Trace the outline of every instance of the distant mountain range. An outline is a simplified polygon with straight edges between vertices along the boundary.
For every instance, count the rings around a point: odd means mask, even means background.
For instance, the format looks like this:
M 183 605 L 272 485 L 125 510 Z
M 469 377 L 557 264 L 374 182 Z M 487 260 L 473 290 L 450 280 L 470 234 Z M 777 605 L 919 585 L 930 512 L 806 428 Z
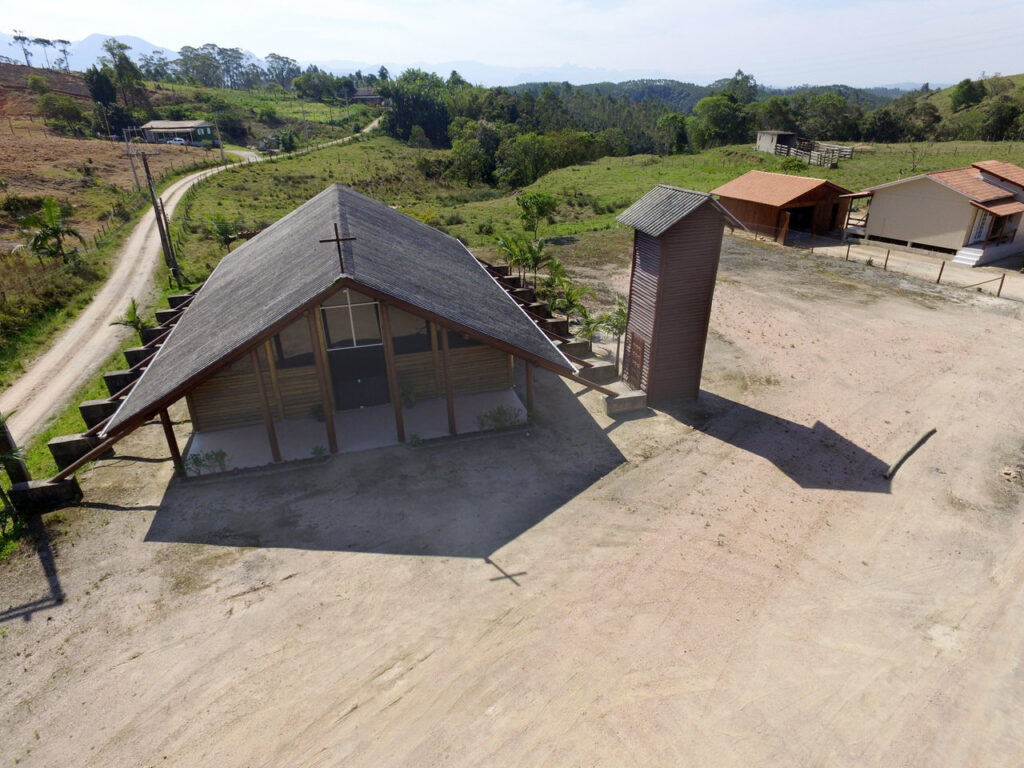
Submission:
M 642 69 L 615 69 L 593 68 L 567 64 L 557 67 L 515 67 L 488 65 L 473 61 L 419 62 L 371 62 L 348 60 L 311 61 L 299 60 L 304 69 L 309 63 L 337 75 L 350 74 L 358 70 L 367 73 L 376 73 L 383 64 L 394 76 L 411 67 L 434 72 L 446 78 L 454 70 L 470 83 L 487 86 L 510 86 L 528 83 L 568 82 L 574 84 L 612 83 L 643 80 L 674 80 L 658 70 Z M 69 47 L 70 68 L 74 71 L 83 71 L 93 65 L 105 53 L 102 46 L 105 40 L 113 36 L 131 48 L 129 55 L 137 62 L 142 55 L 161 53 L 170 61 L 177 57 L 177 51 L 153 44 L 141 38 L 129 35 L 92 34 L 80 41 L 73 41 Z M 25 63 L 20 48 L 14 44 L 12 35 L 0 32 L 0 53 L 18 63 Z M 922 83 L 899 83 L 877 87 L 887 89 L 904 91 L 918 89 Z M 32 48 L 32 65 L 45 67 L 45 60 L 39 48 Z M 51 62 L 61 54 L 50 48 L 47 53 Z M 252 52 L 247 53 L 262 65 L 263 61 Z M 933 88 L 946 86 L 936 83 L 931 83 Z M 194 43 L 197 48 L 204 43 Z

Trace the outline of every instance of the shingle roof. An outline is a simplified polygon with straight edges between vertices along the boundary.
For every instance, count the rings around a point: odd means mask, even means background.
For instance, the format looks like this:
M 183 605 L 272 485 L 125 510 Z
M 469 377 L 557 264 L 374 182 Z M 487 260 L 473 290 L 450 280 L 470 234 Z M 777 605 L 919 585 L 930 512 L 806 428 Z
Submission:
M 103 432 L 109 435 L 134 417 L 143 415 L 176 390 L 199 381 L 227 357 L 269 328 L 331 289 L 341 275 L 336 242 L 318 242 L 333 237 L 334 224 L 340 221 L 342 235 L 357 238 L 343 244 L 345 278 L 510 346 L 555 369 L 571 373 L 576 370 L 459 241 L 348 188 L 334 184 L 231 253 L 220 262 Z
M 662 184 L 656 187 L 616 217 L 616 221 L 653 237 L 657 237 L 705 203 L 710 203 L 715 207 L 735 226 L 746 229 L 739 221 L 708 194 Z
M 725 197 L 780 207 L 822 186 L 828 186 L 843 194 L 851 191 L 822 179 L 794 176 L 753 170 L 713 190 L 712 194 Z
M 1007 216 L 1019 213 L 1024 212 L 1024 202 L 1020 202 L 1012 198 L 1008 198 L 991 203 L 977 203 L 972 201 L 971 204 L 987 211 L 996 216 Z
M 1024 169 L 1011 163 L 1003 161 L 988 160 L 979 162 L 973 164 L 974 167 L 1001 178 L 1009 181 L 1020 186 L 1024 186 Z

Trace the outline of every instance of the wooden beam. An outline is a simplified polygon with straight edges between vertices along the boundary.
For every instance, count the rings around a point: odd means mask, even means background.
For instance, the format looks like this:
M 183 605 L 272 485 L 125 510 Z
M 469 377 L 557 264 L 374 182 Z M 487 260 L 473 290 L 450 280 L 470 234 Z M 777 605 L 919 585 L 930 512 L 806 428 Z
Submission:
M 434 397 L 439 396 L 442 389 L 440 352 L 437 338 L 438 330 L 438 326 L 433 321 L 427 320 L 431 344 L 431 349 L 433 360 L 434 384 Z
M 314 308 L 312 312 L 307 311 L 306 316 L 310 335 L 321 398 L 321 404 L 326 426 L 329 448 L 331 454 L 339 452 L 334 422 L 334 411 L 326 376 L 326 352 L 321 342 L 317 327 L 319 308 Z
M 441 326 L 440 330 L 442 342 L 443 375 L 447 408 L 449 430 L 451 435 L 457 435 L 457 428 L 455 416 L 453 391 L 450 372 L 450 363 L 448 333 L 447 329 Z
M 183 477 L 185 474 L 185 469 L 169 415 L 167 410 L 164 409 L 159 412 L 160 419 L 174 465 L 176 474 Z
M 283 419 L 285 416 L 284 406 L 280 388 L 278 374 L 274 355 L 270 338 L 264 342 L 264 347 L 267 358 L 273 392 L 278 411 L 278 417 Z
M 389 393 L 395 413 L 396 431 L 399 442 L 404 443 L 405 439 L 404 423 L 401 398 L 397 378 L 388 306 L 380 302 L 379 307 L 382 322 L 383 342 Z
M 282 460 L 272 415 L 262 377 L 257 348 L 253 347 L 250 351 L 250 357 L 252 364 L 257 393 L 263 418 L 269 441 L 274 462 L 281 462 Z
M 531 361 L 526 361 L 526 377 L 527 411 L 529 416 L 534 410 L 534 399 L 535 395 L 534 388 L 534 365 Z

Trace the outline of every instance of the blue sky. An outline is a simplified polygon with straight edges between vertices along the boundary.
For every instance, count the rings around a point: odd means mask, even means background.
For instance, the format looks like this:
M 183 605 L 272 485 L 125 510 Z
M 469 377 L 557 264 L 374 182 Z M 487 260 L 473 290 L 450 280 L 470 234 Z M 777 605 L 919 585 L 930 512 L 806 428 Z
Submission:
M 145 12 L 122 2 L 67 0 L 28 3 L 0 0 L 0 13 L 8 35 L 16 28 L 34 36 L 79 40 L 93 33 L 136 36 L 171 49 L 210 42 L 249 50 L 261 57 L 272 51 L 303 61 L 354 61 L 398 67 L 466 61 L 505 67 L 559 67 L 567 64 L 618 71 L 642 71 L 702 83 L 731 75 L 738 67 L 768 85 L 847 83 L 862 86 L 908 81 L 952 82 L 986 73 L 1014 74 L 1024 70 L 1020 39 L 1024 23 L 1024 1 L 882 0 L 819 2 L 807 0 L 719 0 L 712 2 L 649 0 L 499 0 L 307 0 L 289 5 L 276 0 L 249 0 L 240 4 L 190 0 L 145 5 Z

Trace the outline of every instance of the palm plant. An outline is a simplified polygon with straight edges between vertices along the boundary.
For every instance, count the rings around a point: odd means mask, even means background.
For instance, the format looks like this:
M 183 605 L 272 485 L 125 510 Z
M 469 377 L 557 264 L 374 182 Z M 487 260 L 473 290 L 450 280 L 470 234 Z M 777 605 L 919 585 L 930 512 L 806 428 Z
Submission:
M 562 262 L 554 256 L 549 256 L 547 263 L 547 275 L 535 289 L 538 299 L 545 301 L 551 304 L 559 295 L 561 281 L 567 278 L 568 274 Z
M 499 248 L 507 265 L 511 269 L 515 269 L 521 280 L 524 279 L 522 246 L 523 242 L 521 238 L 504 235 L 498 236 L 499 244 Z
M 520 252 L 524 269 L 532 271 L 533 275 L 533 287 L 536 292 L 537 285 L 537 274 L 539 269 L 549 263 L 552 257 L 544 253 L 544 247 L 542 242 L 537 240 L 529 241 L 523 240 L 520 246 Z
M 592 315 L 583 307 L 580 316 L 580 323 L 574 335 L 577 338 L 585 339 L 588 343 L 588 352 L 593 352 L 593 339 L 604 327 L 603 320 L 604 316 Z
M 78 239 L 84 246 L 86 241 L 78 231 L 68 225 L 55 198 L 46 197 L 40 210 L 23 218 L 20 223 L 20 230 L 27 242 L 18 248 L 26 247 L 39 258 L 45 256 L 61 259 L 65 265 L 77 261 L 77 249 L 73 248 L 69 250 L 65 248 L 65 240 L 72 237 Z
M 616 346 L 615 361 L 616 369 L 618 369 L 620 354 L 621 339 L 626 329 L 628 317 L 628 305 L 625 299 L 622 295 L 616 295 L 616 305 L 614 310 L 610 313 L 603 313 L 600 317 L 601 327 L 616 336 Z
M 137 333 L 139 337 L 140 343 L 144 343 L 142 331 L 149 326 L 143 317 L 139 310 L 138 304 L 136 299 L 132 297 L 125 313 L 121 318 L 111 322 L 110 325 L 123 325 L 134 329 Z
M 560 295 L 555 298 L 551 306 L 553 310 L 562 312 L 571 321 L 574 316 L 583 317 L 588 313 L 583 303 L 584 297 L 593 295 L 593 291 L 590 287 L 577 284 L 567 277 L 563 277 L 559 284 Z
M 230 244 L 238 238 L 238 231 L 241 223 L 237 220 L 233 221 L 226 219 L 223 215 L 217 214 L 212 219 L 208 219 L 206 225 L 208 232 L 224 247 L 226 251 L 230 251 Z

